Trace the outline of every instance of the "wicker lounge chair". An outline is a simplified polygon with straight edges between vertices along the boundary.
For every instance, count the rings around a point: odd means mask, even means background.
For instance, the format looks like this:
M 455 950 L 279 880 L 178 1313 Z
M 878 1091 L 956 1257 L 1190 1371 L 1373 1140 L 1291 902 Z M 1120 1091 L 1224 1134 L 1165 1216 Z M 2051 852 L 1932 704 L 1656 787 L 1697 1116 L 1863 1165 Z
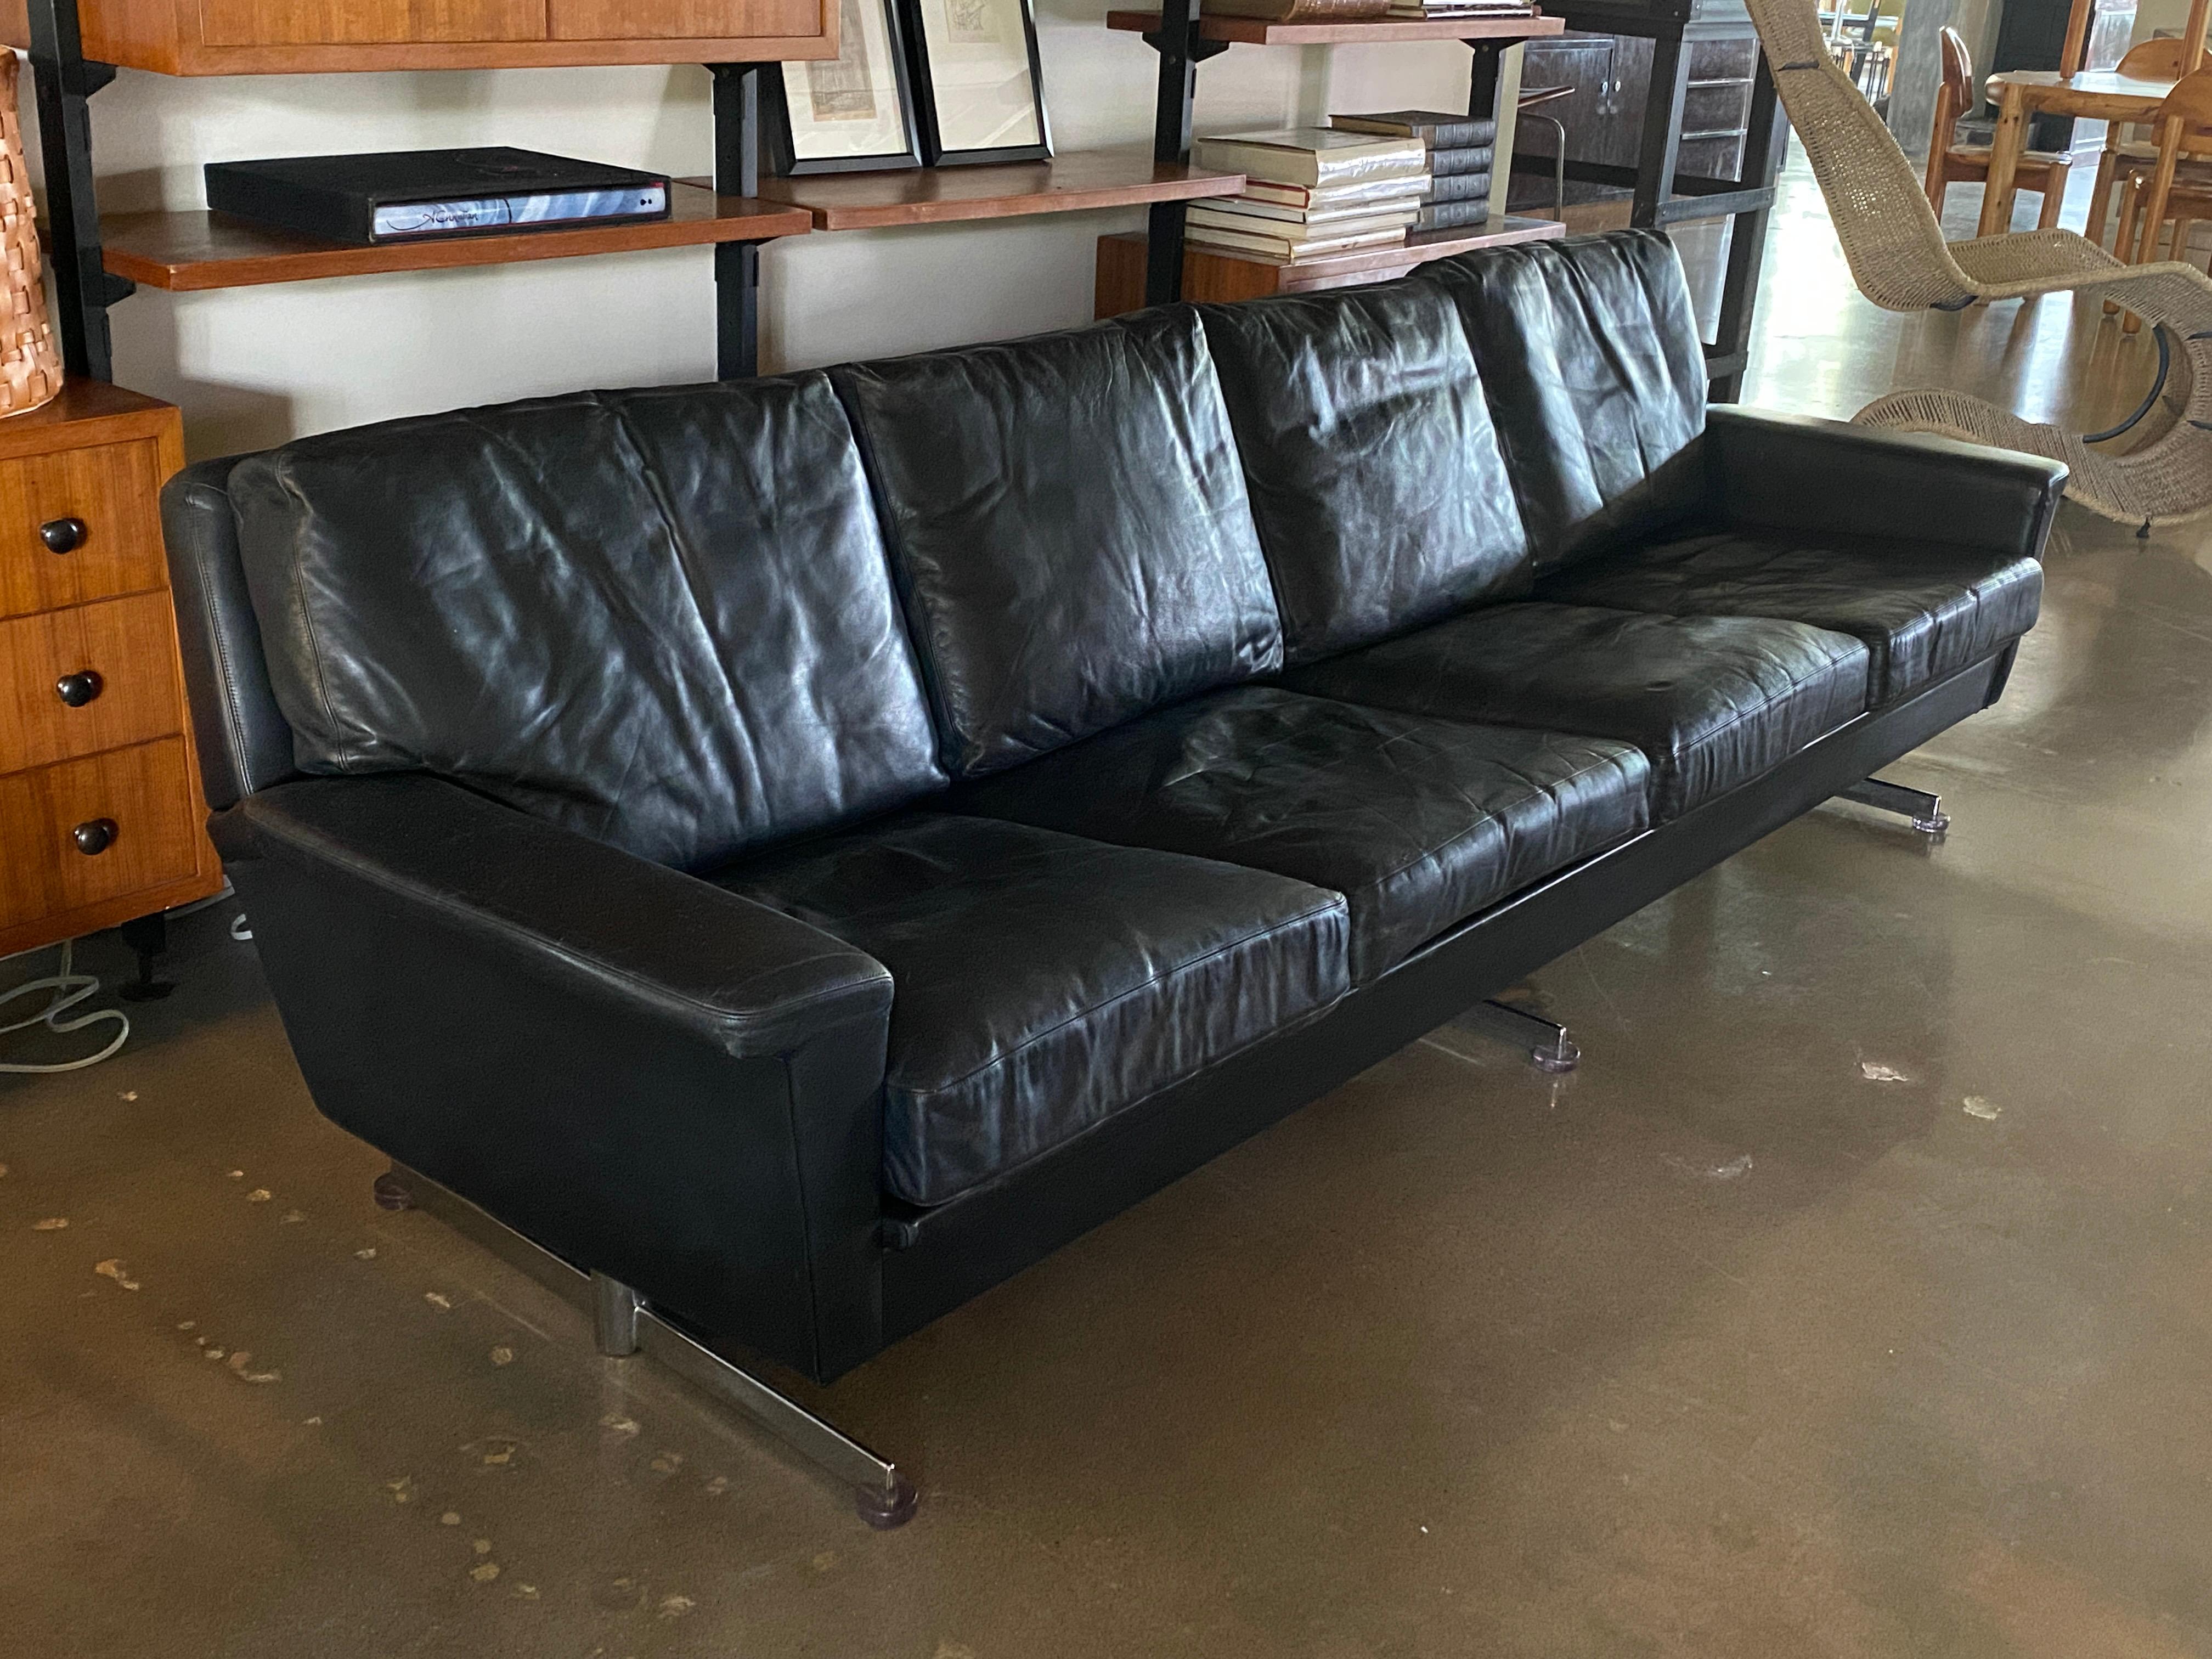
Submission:
M 2182 262 L 2130 266 L 2079 234 L 2055 228 L 1947 243 L 1911 162 L 1851 80 L 1832 63 L 1810 0 L 1747 0 L 1785 107 L 1820 185 L 1856 284 L 1871 302 L 1890 311 L 1960 310 L 1972 303 L 2078 291 L 2099 293 L 2153 323 L 2160 360 L 2157 383 L 2129 420 L 2105 432 L 2081 435 L 2031 422 L 1966 393 L 1938 390 L 1899 392 L 1875 401 L 1854 417 L 1859 423 L 1933 432 L 2061 460 L 2073 469 L 2066 494 L 2100 514 L 2148 530 L 2212 511 L 2212 277 Z M 2135 441 L 2124 453 L 2094 447 L 2126 436 Z

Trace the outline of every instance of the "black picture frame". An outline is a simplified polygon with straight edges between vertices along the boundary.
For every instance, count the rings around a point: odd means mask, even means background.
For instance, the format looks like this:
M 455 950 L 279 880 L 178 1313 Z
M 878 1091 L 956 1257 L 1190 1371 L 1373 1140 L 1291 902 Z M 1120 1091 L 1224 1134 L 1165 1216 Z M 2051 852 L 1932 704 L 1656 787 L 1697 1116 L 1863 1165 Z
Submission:
M 1031 0 L 1017 0 L 1023 24 L 1031 98 L 1039 139 L 1036 143 L 988 149 L 948 149 L 943 141 L 936 97 L 937 77 L 932 73 L 927 33 L 922 14 L 923 0 L 900 0 L 910 58 L 920 141 L 925 166 L 936 167 L 993 164 L 1047 159 L 1054 153 L 1045 104 L 1038 37 Z
M 870 6 L 878 9 L 883 17 L 898 106 L 902 147 L 900 150 L 850 155 L 800 156 L 787 90 L 786 70 L 807 70 L 809 64 L 768 64 L 763 81 L 763 133 L 769 173 L 776 177 L 804 177 L 858 172 L 913 169 L 924 165 L 917 116 L 918 102 L 913 75 L 914 53 L 907 27 L 906 0 L 842 0 L 845 7 Z M 841 27 L 841 41 L 850 39 L 848 29 Z

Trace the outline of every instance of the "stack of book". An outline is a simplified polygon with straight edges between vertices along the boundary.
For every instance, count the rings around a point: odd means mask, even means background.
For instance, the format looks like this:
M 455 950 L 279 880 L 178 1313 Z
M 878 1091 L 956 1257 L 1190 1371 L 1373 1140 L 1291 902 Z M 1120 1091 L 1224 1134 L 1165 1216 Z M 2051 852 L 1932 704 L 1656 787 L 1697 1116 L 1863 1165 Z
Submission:
M 1531 0 L 1390 0 L 1386 16 L 1400 20 L 1460 19 L 1482 17 L 1523 17 L 1540 15 L 1539 6 Z
M 1458 229 L 1483 223 L 1488 218 L 1496 132 L 1495 120 L 1430 111 L 1409 110 L 1368 115 L 1332 115 L 1332 130 L 1367 137 L 1417 140 L 1423 144 L 1431 183 L 1420 198 L 1412 228 L 1418 231 Z
M 1190 243 L 1291 264 L 1322 256 L 1402 242 L 1431 185 L 1425 143 L 1411 135 L 1377 135 L 1328 128 L 1299 128 L 1272 132 L 1235 134 L 1198 140 L 1192 155 L 1197 166 L 1246 174 L 1247 185 L 1239 196 L 1194 204 L 1186 212 L 1186 237 Z

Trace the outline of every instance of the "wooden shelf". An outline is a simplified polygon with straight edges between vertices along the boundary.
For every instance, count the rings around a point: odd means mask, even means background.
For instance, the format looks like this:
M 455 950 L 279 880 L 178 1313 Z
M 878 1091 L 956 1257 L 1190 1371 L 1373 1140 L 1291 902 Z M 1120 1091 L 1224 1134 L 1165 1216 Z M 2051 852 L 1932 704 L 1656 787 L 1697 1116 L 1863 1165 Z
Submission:
M 1557 35 L 1565 32 L 1563 20 L 1548 16 L 1424 20 L 1380 19 L 1301 23 L 1280 23 L 1256 18 L 1213 15 L 1200 17 L 1200 35 L 1205 40 L 1261 45 L 1310 45 L 1443 40 L 1519 40 Z M 1109 11 L 1106 24 L 1112 29 L 1143 33 L 1157 30 L 1161 23 L 1158 11 Z
M 119 214 L 101 218 L 106 269 L 145 286 L 172 291 L 198 291 L 346 276 L 495 264 L 621 252 L 777 238 L 806 233 L 811 218 L 798 208 L 755 199 L 717 197 L 712 191 L 680 182 L 672 186 L 671 217 L 649 222 L 487 234 L 432 241 L 362 246 L 324 241 L 235 217 L 203 211 Z
M 1038 161 L 998 165 L 820 175 L 761 180 L 762 198 L 807 210 L 817 230 L 833 231 L 1000 218 L 1237 195 L 1244 184 L 1242 174 L 1156 164 L 1147 145 L 1074 153 Z
M 1556 221 L 1504 216 L 1479 227 L 1410 234 L 1405 243 L 1359 250 L 1290 264 L 1192 241 L 1186 243 L 1183 297 L 1193 301 L 1235 301 L 1279 293 L 1311 291 L 1388 280 L 1403 275 L 1426 262 L 1482 248 L 1562 237 L 1567 228 Z M 1139 308 L 1143 303 L 1146 237 L 1143 232 L 1130 232 L 1099 239 L 1095 313 L 1102 318 Z

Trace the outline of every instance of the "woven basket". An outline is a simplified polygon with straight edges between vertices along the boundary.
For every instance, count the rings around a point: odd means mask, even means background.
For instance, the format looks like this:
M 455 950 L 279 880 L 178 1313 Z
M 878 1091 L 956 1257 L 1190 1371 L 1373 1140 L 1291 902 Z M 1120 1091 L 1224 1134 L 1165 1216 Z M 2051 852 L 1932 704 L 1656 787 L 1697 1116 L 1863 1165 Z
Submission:
M 0 264 L 5 266 L 0 276 L 0 416 L 21 413 L 45 404 L 62 392 L 64 376 L 48 313 L 33 198 L 24 157 L 16 95 L 21 64 L 13 52 L 0 48 Z

